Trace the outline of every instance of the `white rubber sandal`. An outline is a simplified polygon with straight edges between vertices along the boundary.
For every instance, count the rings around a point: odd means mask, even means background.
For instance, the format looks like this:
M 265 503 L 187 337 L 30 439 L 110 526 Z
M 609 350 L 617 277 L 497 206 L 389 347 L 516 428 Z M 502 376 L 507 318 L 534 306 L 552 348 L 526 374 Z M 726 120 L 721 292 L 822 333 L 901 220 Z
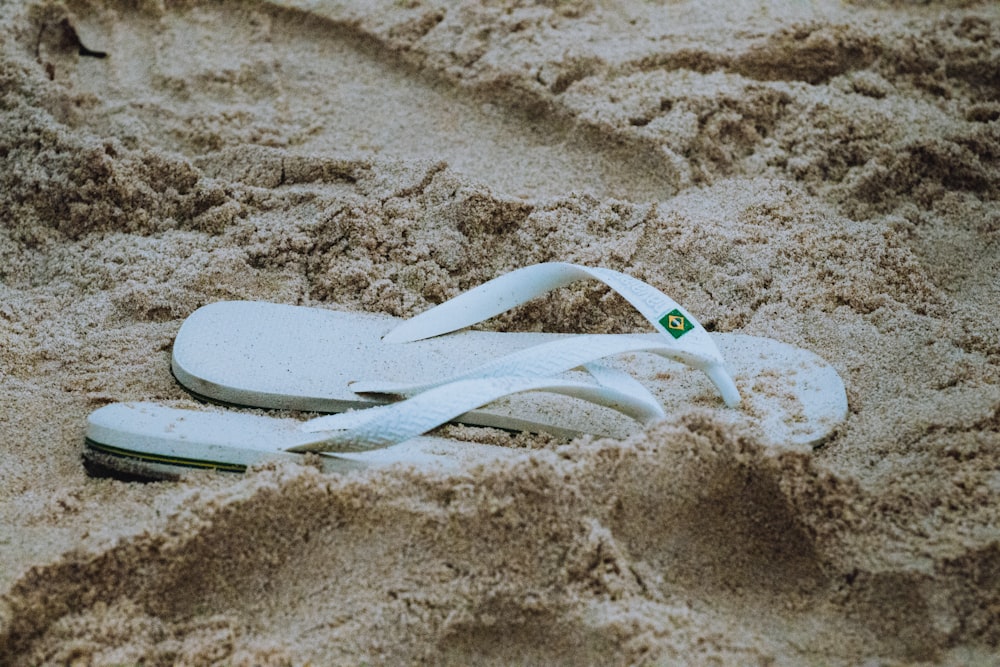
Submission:
M 392 404 L 300 421 L 221 411 L 203 411 L 171 408 L 153 403 L 115 403 L 96 410 L 88 418 L 84 455 L 89 467 L 142 479 L 176 479 L 193 470 L 244 472 L 250 467 L 273 461 L 302 460 L 302 453 L 314 452 L 323 471 L 339 471 L 395 464 L 448 467 L 483 463 L 499 457 L 516 455 L 518 450 L 421 435 L 478 406 L 512 393 L 546 391 L 610 409 L 644 425 L 665 417 L 657 402 L 609 387 L 555 378 L 496 377 L 461 381 L 429 389 L 412 398 Z
M 571 370 L 607 356 L 610 369 L 633 376 L 652 393 L 670 415 L 698 406 L 733 409 L 719 411 L 720 419 L 749 426 L 770 443 L 807 446 L 824 440 L 847 415 L 846 392 L 836 371 L 815 354 L 772 339 L 738 334 L 709 334 L 688 311 L 652 286 L 613 270 L 549 262 L 522 268 L 488 282 L 407 321 L 382 315 L 343 312 L 259 302 L 220 302 L 200 308 L 184 322 L 174 343 L 172 369 L 177 380 L 196 396 L 222 404 L 336 413 L 381 404 L 456 380 L 514 374 L 532 378 L 559 375 L 586 382 L 586 374 Z M 642 335 L 583 335 L 458 331 L 552 290 L 582 279 L 598 279 L 619 292 L 647 319 L 658 333 Z M 629 420 L 581 406 L 556 395 L 516 395 L 455 417 L 464 423 L 569 436 L 589 434 L 623 437 L 636 429 Z

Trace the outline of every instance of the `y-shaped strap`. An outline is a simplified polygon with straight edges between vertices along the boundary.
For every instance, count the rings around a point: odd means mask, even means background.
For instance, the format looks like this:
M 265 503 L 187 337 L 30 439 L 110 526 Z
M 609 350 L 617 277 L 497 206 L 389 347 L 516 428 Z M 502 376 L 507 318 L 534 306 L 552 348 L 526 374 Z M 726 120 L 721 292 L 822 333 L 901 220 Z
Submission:
M 383 340 L 389 343 L 411 342 L 451 332 L 487 319 L 555 289 L 583 279 L 596 279 L 606 284 L 627 299 L 663 336 L 662 343 L 673 352 L 669 356 L 704 372 L 717 388 L 728 406 L 736 407 L 741 399 L 733 379 L 725 369 L 723 357 L 711 337 L 694 317 L 672 299 L 655 288 L 635 278 L 610 269 L 562 263 L 543 263 L 519 269 L 498 277 L 408 320 L 388 333 Z
M 543 391 L 563 394 L 615 409 L 644 424 L 666 417 L 663 409 L 657 402 L 605 385 L 598 385 L 556 378 L 493 377 L 459 381 L 430 389 L 401 402 L 356 411 L 324 416 L 306 422 L 300 427 L 303 431 L 317 433 L 316 441 L 291 448 L 287 451 L 347 452 L 372 450 L 400 443 L 446 423 L 464 413 L 513 393 L 529 391 Z

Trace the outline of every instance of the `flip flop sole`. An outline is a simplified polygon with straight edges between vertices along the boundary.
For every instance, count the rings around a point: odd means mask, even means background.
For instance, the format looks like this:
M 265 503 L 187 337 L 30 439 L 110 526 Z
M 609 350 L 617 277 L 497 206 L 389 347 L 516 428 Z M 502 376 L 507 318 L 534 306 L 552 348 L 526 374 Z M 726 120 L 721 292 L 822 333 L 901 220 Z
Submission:
M 91 473 L 100 476 L 126 476 L 140 480 L 155 481 L 174 481 L 193 471 L 212 471 L 242 473 L 246 472 L 248 466 L 220 461 L 210 461 L 196 458 L 170 457 L 104 444 L 86 437 L 84 446 L 83 457 Z
M 381 338 L 403 321 L 389 316 L 345 312 L 261 302 L 230 301 L 211 304 L 196 310 L 182 325 L 173 347 L 172 371 L 180 383 L 197 396 L 222 404 L 333 413 L 385 403 L 381 397 L 355 394 L 350 388 L 351 382 L 373 380 L 396 383 L 424 383 L 449 377 L 499 357 L 567 334 L 464 331 L 408 343 L 385 343 Z M 652 354 L 626 354 L 605 363 L 638 378 L 662 403 L 668 415 L 678 415 L 696 406 L 717 408 L 720 419 L 750 427 L 774 444 L 813 445 L 825 439 L 846 416 L 847 406 L 843 383 L 835 370 L 815 354 L 772 339 L 735 334 L 712 334 L 744 398 L 740 409 L 725 409 L 715 389 L 702 372 Z M 613 411 L 559 396 L 538 394 L 513 396 L 462 415 L 454 421 L 517 431 L 547 432 L 567 437 L 589 434 L 623 437 L 635 431 L 635 423 Z M 660 334 L 647 335 L 656 341 Z
M 94 411 L 88 418 L 83 456 L 86 463 L 98 472 L 144 480 L 176 480 L 195 471 L 243 473 L 252 467 L 274 462 L 305 462 L 305 455 L 282 450 L 316 439 L 314 433 L 302 432 L 300 421 L 224 411 L 193 411 L 140 402 L 111 404 Z M 363 452 L 319 453 L 310 460 L 325 472 L 339 472 L 394 465 L 411 465 L 444 469 L 473 465 L 520 454 L 518 450 L 422 435 L 397 445 Z

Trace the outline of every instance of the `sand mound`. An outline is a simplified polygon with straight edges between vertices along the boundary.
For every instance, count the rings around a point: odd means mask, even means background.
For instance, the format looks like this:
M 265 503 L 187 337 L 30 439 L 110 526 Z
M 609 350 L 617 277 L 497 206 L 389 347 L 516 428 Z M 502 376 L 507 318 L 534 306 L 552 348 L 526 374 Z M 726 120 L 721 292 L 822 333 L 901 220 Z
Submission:
M 0 664 L 774 664 L 888 662 L 993 663 L 1000 640 L 1000 328 L 1000 11 L 991 3 L 708 3 L 608 0 L 463 2 L 37 2 L 0 7 L 0 403 Z M 834 438 L 810 454 L 772 451 L 699 409 L 624 442 L 588 439 L 570 443 L 451 426 L 449 433 L 529 449 L 529 458 L 448 475 L 403 469 L 325 477 L 306 464 L 148 485 L 88 477 L 79 461 L 86 414 L 109 401 L 146 400 L 193 405 L 168 374 L 169 348 L 181 320 L 201 304 L 236 297 L 411 315 L 509 269 L 550 259 L 609 266 L 662 286 L 712 329 L 769 336 L 814 350 L 835 365 L 849 389 L 850 418 Z M 498 329 L 615 332 L 643 329 L 623 300 L 587 285 L 562 290 L 489 323 Z

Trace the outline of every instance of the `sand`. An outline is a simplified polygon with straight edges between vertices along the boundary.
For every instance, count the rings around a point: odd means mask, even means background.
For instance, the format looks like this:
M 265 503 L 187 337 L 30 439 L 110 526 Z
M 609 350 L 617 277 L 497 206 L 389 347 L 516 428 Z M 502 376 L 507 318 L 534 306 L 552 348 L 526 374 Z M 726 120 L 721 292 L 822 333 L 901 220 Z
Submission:
M 30 0 L 0 7 L 0 665 L 720 664 L 999 664 L 1000 650 L 1000 8 L 993 2 L 726 0 L 294 0 L 266 2 Z M 528 456 L 448 474 L 403 468 L 335 476 L 295 463 L 234 475 L 200 474 L 180 482 L 140 484 L 87 476 L 80 459 L 86 415 L 109 401 L 150 400 L 195 407 L 167 372 L 171 342 L 183 318 L 202 304 L 233 297 L 409 316 L 509 269 L 554 259 L 627 270 L 676 297 L 711 329 L 769 336 L 816 351 L 842 373 L 851 405 L 847 422 L 813 452 L 767 447 L 700 408 L 622 441 L 589 438 L 567 443 L 452 426 L 444 433 L 525 448 Z M 487 323 L 494 329 L 608 332 L 644 330 L 622 300 L 595 285 L 579 284 Z

